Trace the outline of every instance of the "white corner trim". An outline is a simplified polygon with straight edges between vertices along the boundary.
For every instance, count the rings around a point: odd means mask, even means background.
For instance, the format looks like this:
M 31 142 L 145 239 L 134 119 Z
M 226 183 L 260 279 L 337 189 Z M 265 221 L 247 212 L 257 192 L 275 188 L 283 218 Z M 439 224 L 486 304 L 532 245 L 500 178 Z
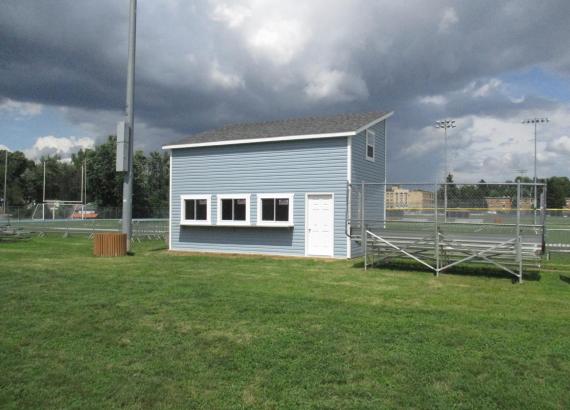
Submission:
M 352 182 L 352 136 L 348 136 L 347 139 L 347 176 L 346 180 L 350 183 Z
M 251 225 L 250 219 L 251 207 L 251 194 L 241 194 L 238 193 L 234 194 L 216 194 L 217 202 L 217 225 L 222 226 L 247 226 Z M 221 200 L 224 199 L 246 199 L 246 217 L 245 221 L 222 220 L 222 209 Z
M 162 149 L 170 149 L 191 148 L 215 146 L 234 145 L 247 144 L 265 142 L 292 141 L 298 140 L 343 137 L 357 134 L 350 130 L 349 132 L 329 133 L 317 134 L 297 135 L 277 137 L 258 138 L 235 140 L 227 140 L 214 142 L 194 143 L 189 143 L 163 146 Z
M 386 188 L 387 180 L 387 145 L 388 147 L 387 140 L 388 137 L 387 132 L 387 125 L 388 124 L 384 123 L 384 148 L 383 146 L 384 154 L 384 207 L 383 218 L 385 222 L 386 220 L 387 215 L 386 206 L 386 198 L 387 186 Z
M 394 111 L 391 111 L 383 116 L 363 126 L 355 131 L 355 135 L 375 125 L 380 122 L 385 120 L 391 117 L 394 113 Z
M 173 164 L 172 157 L 173 159 L 172 151 L 170 151 L 169 162 L 169 215 L 168 238 L 168 242 L 169 250 L 172 250 L 172 208 L 173 204 L 172 197 L 173 196 L 172 189 L 172 184 Z
M 180 195 L 180 225 L 189 226 L 195 225 L 200 226 L 211 225 L 211 194 L 189 194 L 187 195 Z M 185 210 L 185 206 L 184 201 L 187 200 L 204 200 L 204 198 L 207 202 L 207 211 L 206 220 L 190 220 L 186 219 Z
M 257 199 L 257 226 L 270 227 L 294 227 L 294 193 L 259 193 L 256 195 Z M 262 221 L 262 209 L 261 200 L 264 199 L 289 199 L 289 206 L 288 221 Z
M 348 184 L 351 184 L 352 180 L 352 136 L 347 136 L 347 177 L 346 179 Z M 346 236 L 346 247 L 347 245 L 346 254 L 348 259 L 352 258 L 351 257 L 351 240 L 350 236 Z M 350 214 L 351 208 L 350 210 L 350 206 L 345 214 L 350 218 Z M 350 198 L 347 198 L 346 202 L 346 206 L 349 206 L 350 202 Z M 346 228 L 348 226 L 348 222 L 346 219 L 344 222 Z M 347 195 L 350 195 L 350 190 L 347 186 Z

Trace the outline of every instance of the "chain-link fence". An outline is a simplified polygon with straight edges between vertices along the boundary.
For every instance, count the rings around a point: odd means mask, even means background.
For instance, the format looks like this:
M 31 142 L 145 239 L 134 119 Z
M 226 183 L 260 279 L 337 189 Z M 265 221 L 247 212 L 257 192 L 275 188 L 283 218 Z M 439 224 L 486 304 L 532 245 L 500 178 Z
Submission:
M 4 226 L 14 230 L 34 234 L 43 235 L 49 233 L 58 233 L 64 235 L 91 235 L 97 232 L 114 231 L 121 231 L 121 209 L 113 207 L 98 207 L 89 205 L 62 203 L 47 203 L 16 207 L 8 207 L 7 211 L 0 222 Z M 158 239 L 166 239 L 168 232 L 168 209 L 156 209 L 150 214 L 157 217 L 143 218 L 133 218 L 133 240 Z
M 546 212 L 545 222 L 546 230 L 546 247 L 548 252 L 561 252 L 570 253 L 570 209 L 547 209 Z
M 369 257 L 384 260 L 398 256 L 407 256 L 423 264 L 438 273 L 464 262 L 490 264 L 508 271 L 522 279 L 523 264 L 526 269 L 539 266 L 540 256 L 545 250 L 546 232 L 545 228 L 546 216 L 545 209 L 546 187 L 542 184 L 509 183 L 493 184 L 488 183 L 466 184 L 401 184 L 361 183 L 348 185 L 347 234 L 352 237 L 365 257 L 365 267 Z

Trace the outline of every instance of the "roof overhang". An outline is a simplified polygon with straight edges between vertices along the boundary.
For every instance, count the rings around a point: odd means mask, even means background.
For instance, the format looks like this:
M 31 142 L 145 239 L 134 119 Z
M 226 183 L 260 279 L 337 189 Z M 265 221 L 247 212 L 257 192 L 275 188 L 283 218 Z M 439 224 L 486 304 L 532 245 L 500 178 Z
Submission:
M 256 143 L 269 142 L 290 141 L 310 139 L 331 138 L 340 137 L 353 136 L 392 116 L 394 112 L 392 111 L 382 116 L 354 131 L 349 131 L 334 133 L 313 134 L 284 136 L 274 137 L 260 138 L 244 139 L 228 140 L 208 142 L 176 144 L 162 146 L 163 150 L 173 149 L 192 148 L 218 146 L 247 144 Z

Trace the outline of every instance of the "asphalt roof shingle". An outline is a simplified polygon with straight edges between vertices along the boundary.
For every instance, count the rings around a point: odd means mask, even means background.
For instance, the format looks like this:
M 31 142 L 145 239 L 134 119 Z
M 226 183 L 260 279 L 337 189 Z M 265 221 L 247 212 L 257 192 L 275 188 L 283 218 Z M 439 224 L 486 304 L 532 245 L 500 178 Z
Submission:
M 388 112 L 371 112 L 367 113 L 341 114 L 332 116 L 299 118 L 255 123 L 232 124 L 216 129 L 210 130 L 193 135 L 169 145 L 197 144 L 226 141 L 265 138 L 279 138 L 277 137 L 352 132 L 388 114 Z

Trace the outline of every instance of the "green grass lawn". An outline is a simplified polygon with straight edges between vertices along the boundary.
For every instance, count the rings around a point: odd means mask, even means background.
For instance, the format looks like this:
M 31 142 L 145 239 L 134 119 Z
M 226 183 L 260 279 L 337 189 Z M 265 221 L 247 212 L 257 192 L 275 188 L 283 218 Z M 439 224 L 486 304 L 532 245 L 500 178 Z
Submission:
M 134 256 L 119 258 L 92 258 L 88 239 L 47 237 L 20 243 L 0 243 L 0 408 L 359 408 L 570 408 L 570 261 L 562 257 L 549 261 L 539 280 L 514 285 L 509 279 L 486 276 L 444 275 L 437 278 L 425 272 L 372 269 L 365 272 L 351 261 L 325 261 L 255 257 L 183 256 L 168 254 L 158 242 L 137 244 Z

